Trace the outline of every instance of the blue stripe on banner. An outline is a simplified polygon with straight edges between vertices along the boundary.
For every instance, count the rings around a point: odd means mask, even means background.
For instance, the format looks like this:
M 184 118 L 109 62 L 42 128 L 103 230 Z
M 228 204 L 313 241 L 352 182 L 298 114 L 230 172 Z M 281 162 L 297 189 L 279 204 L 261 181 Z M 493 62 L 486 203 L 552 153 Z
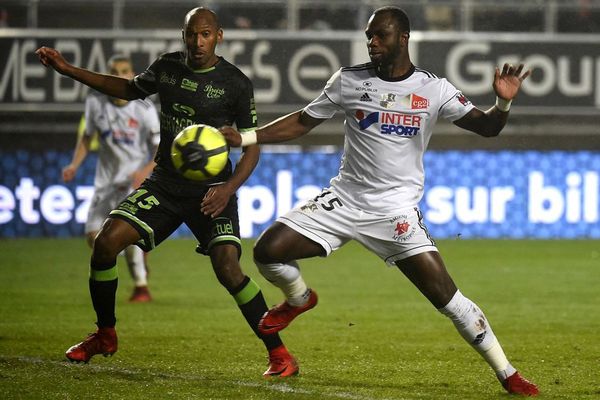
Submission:
M 429 232 L 434 239 L 451 238 L 459 235 L 464 238 L 593 238 L 600 239 L 600 152 L 580 151 L 575 152 L 505 151 L 430 151 L 424 157 L 426 176 L 425 194 L 420 205 Z M 22 151 L 0 151 L 0 237 L 81 236 L 93 192 L 95 156 L 91 156 L 80 169 L 75 182 L 65 184 L 60 181 L 60 167 L 67 164 L 71 157 L 70 152 L 49 151 L 42 153 Z M 260 164 L 239 192 L 240 233 L 242 237 L 256 237 L 279 216 L 304 200 L 316 196 L 337 173 L 341 157 L 340 151 L 262 153 Z M 189 235 L 187 228 L 180 228 L 175 236 Z M 231 153 L 234 161 L 240 153 Z

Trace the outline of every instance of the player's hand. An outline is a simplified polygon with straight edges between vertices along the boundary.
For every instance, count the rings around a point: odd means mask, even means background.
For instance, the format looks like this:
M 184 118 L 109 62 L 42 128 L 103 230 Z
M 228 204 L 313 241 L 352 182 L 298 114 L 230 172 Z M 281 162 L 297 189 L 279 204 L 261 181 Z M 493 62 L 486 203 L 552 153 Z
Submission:
M 213 218 L 219 215 L 225 208 L 230 198 L 234 192 L 227 183 L 219 185 L 210 187 L 208 191 L 204 197 L 201 203 L 201 212 L 206 215 L 208 215 Z
M 223 135 L 228 145 L 232 147 L 241 147 L 241 134 L 230 126 L 224 126 L 220 128 L 219 129 L 219 130 Z
M 62 178 L 64 182 L 68 182 L 72 181 L 75 177 L 77 170 L 72 164 L 70 164 L 63 168 L 62 173 Z
M 43 65 L 47 67 L 49 66 L 56 70 L 57 72 L 62 73 L 66 70 L 69 65 L 64 58 L 60 52 L 55 49 L 47 47 L 42 47 L 37 49 L 35 53 L 38 57 L 40 61 Z
M 531 70 L 528 70 L 523 73 L 524 64 L 519 64 L 518 66 L 514 66 L 511 64 L 505 63 L 503 66 L 502 71 L 496 66 L 493 87 L 493 88 L 497 96 L 506 100 L 511 100 L 515 98 L 520 88 L 522 82 L 531 74 Z

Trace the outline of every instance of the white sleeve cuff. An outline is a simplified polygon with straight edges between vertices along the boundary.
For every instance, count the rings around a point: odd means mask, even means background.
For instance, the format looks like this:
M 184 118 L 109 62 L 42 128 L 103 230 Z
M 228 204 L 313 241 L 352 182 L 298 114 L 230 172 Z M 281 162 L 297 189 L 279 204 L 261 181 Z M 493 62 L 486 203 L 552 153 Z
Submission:
M 257 134 L 255 130 L 251 130 L 253 131 L 249 131 L 242 133 L 241 134 L 241 147 L 244 147 L 258 143 L 257 142 Z
M 496 102 L 495 106 L 501 111 L 504 112 L 508 112 L 510 109 L 510 105 L 511 107 L 512 100 L 507 100 L 497 97 L 496 98 Z

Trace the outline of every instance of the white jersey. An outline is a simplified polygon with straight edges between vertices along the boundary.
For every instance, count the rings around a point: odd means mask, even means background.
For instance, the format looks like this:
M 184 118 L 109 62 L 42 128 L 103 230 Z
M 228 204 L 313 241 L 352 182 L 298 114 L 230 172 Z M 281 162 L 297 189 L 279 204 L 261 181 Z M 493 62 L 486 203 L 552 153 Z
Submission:
M 439 116 L 454 122 L 475 107 L 449 82 L 423 70 L 413 67 L 405 76 L 393 81 L 385 81 L 376 76 L 373 63 L 339 69 L 328 81 L 321 95 L 303 109 L 307 114 L 315 118 L 331 118 L 339 110 L 345 113 L 345 131 L 344 152 L 339 173 L 330 182 L 345 203 L 362 210 L 378 214 L 386 214 L 398 209 L 419 204 L 423 194 L 424 179 L 423 156 L 429 142 L 434 126 Z
M 146 165 L 152 156 L 151 151 L 158 145 L 160 138 L 160 125 L 156 108 L 149 100 L 133 100 L 122 106 L 115 105 L 108 96 L 96 93 L 92 93 L 86 98 L 85 113 L 86 128 L 84 134 L 89 137 L 98 131 L 100 144 L 98 151 L 99 155 L 94 184 L 96 190 L 114 185 L 116 186 L 131 185 L 131 174 Z

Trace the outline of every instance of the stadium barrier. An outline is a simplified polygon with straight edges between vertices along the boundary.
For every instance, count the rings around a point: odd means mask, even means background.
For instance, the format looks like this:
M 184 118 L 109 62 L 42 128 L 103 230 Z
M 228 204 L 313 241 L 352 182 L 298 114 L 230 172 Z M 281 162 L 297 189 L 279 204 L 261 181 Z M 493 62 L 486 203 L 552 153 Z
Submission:
M 600 35 L 564 35 L 492 33 L 459 33 L 411 32 L 410 56 L 416 65 L 449 80 L 476 104 L 483 106 L 494 102 L 491 86 L 494 67 L 506 63 L 523 63 L 534 71 L 531 78 L 525 81 L 513 113 L 555 115 L 597 115 L 600 102 Z M 130 55 L 138 72 L 147 66 L 162 52 L 181 50 L 180 31 L 174 31 L 48 30 L 2 29 L 0 36 L 0 112 L 41 111 L 53 110 L 60 112 L 81 110 L 83 101 L 88 91 L 87 87 L 42 67 L 33 52 L 40 46 L 56 47 L 74 64 L 96 71 L 105 71 L 108 58 L 115 53 Z M 368 61 L 364 35 L 360 32 L 326 32 L 227 31 L 224 43 L 218 47 L 218 53 L 238 66 L 253 81 L 258 108 L 263 112 L 288 112 L 304 105 L 319 94 L 325 81 L 340 67 Z M 357 92 L 365 88 L 357 87 Z

